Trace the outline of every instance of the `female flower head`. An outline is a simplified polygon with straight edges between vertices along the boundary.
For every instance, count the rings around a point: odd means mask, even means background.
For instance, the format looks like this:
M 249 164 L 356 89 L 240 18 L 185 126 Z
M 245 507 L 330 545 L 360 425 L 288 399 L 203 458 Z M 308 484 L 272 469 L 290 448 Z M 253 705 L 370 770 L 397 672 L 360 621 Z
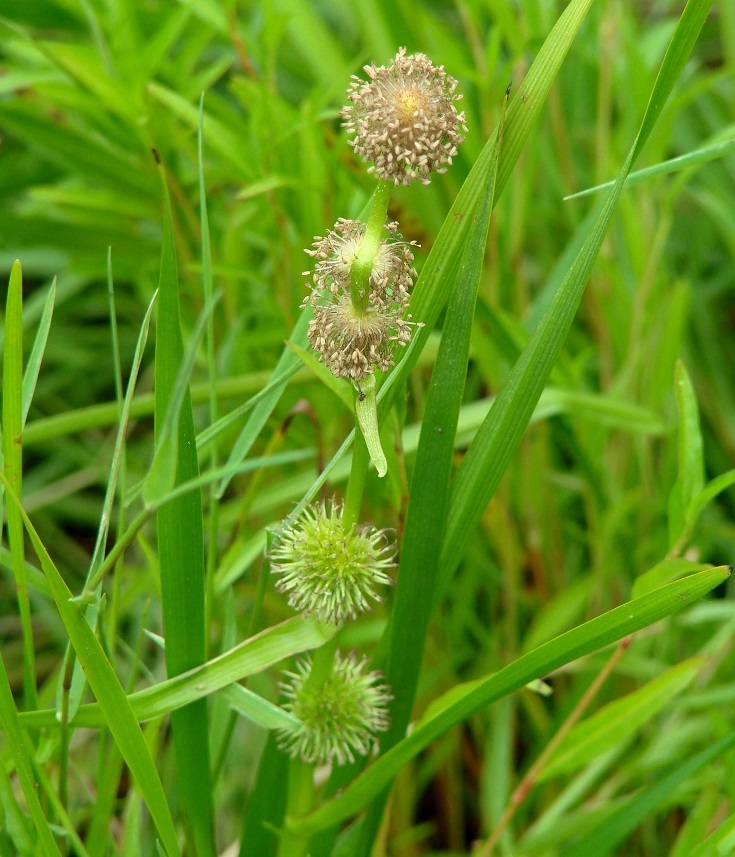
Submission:
M 380 602 L 376 587 L 392 583 L 388 573 L 394 566 L 395 551 L 385 532 L 370 526 L 356 527 L 343 525 L 343 504 L 333 501 L 308 507 L 278 535 L 270 554 L 271 572 L 281 577 L 276 588 L 287 595 L 289 605 L 301 612 L 314 615 L 320 620 L 340 624 L 370 609 L 371 601 Z
M 454 93 L 458 82 L 446 73 L 443 68 L 434 66 L 426 55 L 419 53 L 406 56 L 406 49 L 402 47 L 387 67 L 373 65 L 363 67 L 370 78 L 369 83 L 354 77 L 348 92 L 349 104 L 340 111 L 348 133 L 355 136 L 350 142 L 356 153 L 372 166 L 368 169 L 382 180 L 391 181 L 398 185 L 406 185 L 417 179 L 428 185 L 432 172 L 443 173 L 454 157 L 466 131 L 464 114 L 456 111 L 455 102 L 463 96 Z
M 387 686 L 379 684 L 380 673 L 365 670 L 365 660 L 358 661 L 354 655 L 343 657 L 338 653 L 330 676 L 320 686 L 310 686 L 311 660 L 300 660 L 294 672 L 287 672 L 281 686 L 288 700 L 284 707 L 301 721 L 301 726 L 294 730 L 279 730 L 279 745 L 292 756 L 308 763 L 326 764 L 354 762 L 356 755 L 366 756 L 375 746 L 377 733 L 385 731 L 389 725 L 387 706 L 392 697 Z
M 412 245 L 402 240 L 395 223 L 385 225 L 386 237 L 379 242 L 372 264 L 366 294 L 362 294 L 362 306 L 356 305 L 351 292 L 351 275 L 367 226 L 359 221 L 340 218 L 327 236 L 314 240 L 313 249 L 305 251 L 316 259 L 312 291 L 303 304 L 311 303 L 315 309 L 308 333 L 309 342 L 335 377 L 345 377 L 357 382 L 371 374 L 376 366 L 384 372 L 394 363 L 393 354 L 397 344 L 406 345 L 411 337 L 410 315 L 403 317 L 414 275 Z

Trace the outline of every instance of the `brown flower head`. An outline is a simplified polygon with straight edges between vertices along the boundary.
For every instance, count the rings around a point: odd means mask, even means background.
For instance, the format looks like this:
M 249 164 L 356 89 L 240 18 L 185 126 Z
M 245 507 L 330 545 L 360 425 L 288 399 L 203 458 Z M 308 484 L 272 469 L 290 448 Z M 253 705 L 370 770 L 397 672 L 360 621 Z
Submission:
M 371 80 L 367 83 L 354 76 L 348 92 L 349 104 L 340 111 L 348 133 L 356 135 L 350 142 L 357 154 L 370 164 L 369 170 L 382 180 L 392 181 L 397 185 L 406 185 L 417 179 L 428 185 L 432 172 L 444 173 L 464 139 L 461 132 L 466 132 L 464 113 L 458 113 L 454 103 L 463 96 L 454 93 L 458 82 L 446 73 L 443 68 L 434 66 L 426 55 L 419 53 L 406 56 L 406 48 L 400 48 L 395 58 L 387 67 L 372 65 L 363 67 Z
M 385 226 L 388 236 L 381 241 L 373 261 L 364 308 L 355 308 L 350 292 L 350 275 L 352 266 L 357 258 L 366 227 L 363 222 L 340 218 L 326 237 L 314 240 L 314 249 L 305 251 L 316 258 L 312 291 L 303 303 L 314 305 L 314 315 L 310 323 L 308 337 L 312 346 L 334 375 L 358 381 L 373 372 L 375 366 L 385 372 L 393 363 L 393 354 L 396 344 L 407 345 L 411 337 L 410 315 L 403 317 L 415 271 L 412 267 L 413 255 L 410 244 L 402 241 L 395 222 Z

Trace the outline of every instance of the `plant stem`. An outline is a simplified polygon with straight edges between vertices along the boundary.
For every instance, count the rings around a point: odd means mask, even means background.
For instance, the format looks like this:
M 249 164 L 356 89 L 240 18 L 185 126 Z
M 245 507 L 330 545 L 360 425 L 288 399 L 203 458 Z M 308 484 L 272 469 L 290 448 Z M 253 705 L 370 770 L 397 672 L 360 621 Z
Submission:
M 350 273 L 350 289 L 353 306 L 358 314 L 364 314 L 367 306 L 369 293 L 369 283 L 374 261 L 384 229 L 393 184 L 385 181 L 379 181 L 371 200 L 365 234 L 361 243 L 357 258 L 352 265 Z
M 314 771 L 314 764 L 305 762 L 297 758 L 290 761 L 289 772 L 287 806 L 284 829 L 279 848 L 278 857 L 303 857 L 308 853 L 309 837 L 291 832 L 290 823 L 307 814 L 312 810 L 315 802 Z M 310 675 L 304 687 L 304 693 L 322 685 L 331 674 L 336 653 L 338 635 L 331 639 L 314 653 Z
M 364 437 L 356 419 L 354 443 L 350 474 L 347 485 L 343 518 L 343 524 L 346 529 L 357 523 L 359 519 L 368 466 L 370 458 Z

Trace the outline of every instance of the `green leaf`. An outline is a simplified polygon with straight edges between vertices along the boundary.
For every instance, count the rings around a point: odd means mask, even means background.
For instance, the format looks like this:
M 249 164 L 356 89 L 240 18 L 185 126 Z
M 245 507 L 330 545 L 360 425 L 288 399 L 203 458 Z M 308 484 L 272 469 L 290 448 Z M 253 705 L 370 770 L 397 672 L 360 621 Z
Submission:
M 161 582 L 161 599 L 166 646 L 165 655 L 168 676 L 174 676 L 200 665 L 206 660 L 205 614 L 205 567 L 201 491 L 197 488 L 180 494 L 158 509 L 156 516 Z M 163 238 L 159 290 L 155 370 L 155 431 L 157 447 L 169 413 L 178 415 L 169 441 L 176 449 L 175 485 L 180 485 L 198 478 L 196 442 L 189 390 L 179 370 L 184 362 L 179 313 L 178 275 L 169 195 L 163 167 L 159 164 L 164 200 Z M 200 700 L 172 713 L 172 723 L 180 800 L 192 843 L 199 857 L 214 855 L 212 797 L 206 701 Z
M 695 393 L 684 364 L 680 360 L 676 362 L 675 375 L 675 388 L 677 408 L 678 447 L 678 475 L 669 498 L 669 523 L 670 545 L 675 544 L 684 527 L 685 521 L 685 514 L 694 498 L 701 492 L 704 484 L 704 463 L 702 438 L 699 420 L 699 412 Z
M 573 321 L 593 265 L 630 168 L 647 140 L 707 16 L 711 3 L 694 1 L 688 4 L 679 21 L 662 64 L 637 136 L 612 190 L 600 208 L 589 235 L 515 366 L 489 414 L 463 459 L 453 483 L 444 547 L 442 552 L 443 590 L 460 562 L 469 539 L 519 444 Z
M 684 526 L 681 535 L 672 549 L 672 553 L 679 553 L 684 549 L 695 527 L 699 517 L 709 503 L 725 490 L 735 484 L 735 468 L 714 478 L 691 500 L 686 511 Z
M 352 385 L 345 379 L 336 377 L 325 364 L 321 362 L 313 351 L 287 340 L 286 345 L 310 370 L 317 378 L 341 400 L 350 413 L 354 407 L 354 398 Z
M 22 403 L 23 391 L 22 374 L 23 370 L 22 273 L 20 262 L 16 260 L 12 266 L 7 293 L 3 355 L 2 416 L 2 466 L 12 488 L 18 496 L 22 496 L 22 481 L 23 465 L 22 454 L 23 408 Z M 24 700 L 27 708 L 37 708 L 37 700 L 34 639 L 31 623 L 31 613 L 26 576 L 22 517 L 18 507 L 5 501 L 9 545 L 20 616 L 23 644 L 23 676 Z
M 239 464 L 245 458 L 276 405 L 292 374 L 298 367 L 300 362 L 298 357 L 287 347 L 282 354 L 272 374 L 272 382 L 268 395 L 261 399 L 235 442 L 227 463 L 232 466 Z M 306 347 L 308 326 L 312 311 L 308 307 L 301 314 L 289 338 L 296 346 Z M 221 498 L 231 480 L 230 476 L 221 482 L 216 495 Z
M 643 788 L 610 815 L 599 825 L 565 849 L 565 857 L 587 857 L 592 854 L 601 856 L 611 852 L 643 821 L 651 816 L 656 809 L 662 805 L 679 786 L 690 781 L 697 772 L 726 752 L 735 745 L 735 731 L 680 764 L 669 773 L 658 778 L 653 785 Z
M 473 683 L 465 696 L 454 700 L 431 720 L 423 721 L 405 738 L 375 762 L 337 797 L 293 825 L 294 831 L 309 835 L 336 824 L 358 812 L 388 785 L 397 772 L 410 760 L 448 730 L 482 708 L 516 691 L 535 679 L 677 612 L 697 600 L 727 579 L 732 571 L 726 567 L 704 571 L 673 583 L 643 597 L 626 603 L 564 634 L 526 654 L 478 684 Z
M 363 380 L 360 392 L 355 402 L 355 414 L 360 428 L 371 460 L 376 469 L 378 477 L 383 478 L 387 472 L 387 460 L 381 444 L 376 397 L 376 381 L 373 373 Z
M 735 814 L 731 814 L 705 841 L 701 843 L 689 853 L 688 857 L 730 857 L 735 850 Z
M 385 673 L 388 684 L 394 689 L 390 727 L 381 740 L 381 751 L 389 750 L 403 735 L 410 719 L 424 648 L 424 642 L 435 600 L 435 590 L 439 572 L 439 560 L 445 527 L 455 439 L 466 376 L 474 311 L 485 255 L 485 247 L 494 200 L 505 113 L 504 107 L 485 185 L 485 192 L 470 220 L 472 225 L 457 274 L 446 317 L 440 346 L 428 391 L 410 493 L 395 600 L 387 632 L 389 648 Z
M 90 582 L 101 564 L 107 539 L 123 456 L 126 436 L 129 423 L 131 406 L 147 340 L 150 322 L 157 295 L 156 293 L 150 301 L 142 322 L 131 367 L 126 394 L 122 404 L 119 422 L 99 527 L 93 555 L 87 577 L 85 587 L 89 587 Z M 81 703 L 86 685 L 86 678 L 78 660 L 74 666 L 66 707 L 66 717 L 72 720 Z M 97 626 L 101 594 L 101 585 L 97 586 L 94 603 L 87 608 L 86 614 L 90 627 L 94 631 Z M 60 712 L 64 711 L 63 695 L 66 691 L 66 658 L 71 657 L 71 650 L 67 649 L 64 668 L 61 672 L 57 694 L 57 707 Z
M 153 461 L 143 487 L 143 498 L 147 505 L 154 505 L 165 494 L 171 491 L 175 483 L 177 470 L 179 433 L 177 428 L 180 424 L 182 411 L 189 389 L 189 383 L 200 344 L 214 307 L 214 302 L 210 302 L 205 307 L 199 317 L 179 366 L 174 384 L 171 389 L 164 419 L 157 433 L 157 443 Z
M 625 184 L 626 188 L 636 185 L 656 176 L 684 170 L 726 156 L 735 149 L 735 138 L 728 138 L 700 147 L 684 154 L 643 169 L 630 173 Z M 565 201 L 575 199 L 594 194 L 609 188 L 615 183 L 611 181 L 600 184 L 563 197 Z
M 170 713 L 268 668 L 296 654 L 319 647 L 332 638 L 337 630 L 336 626 L 296 617 L 249 638 L 230 650 L 200 666 L 132 694 L 127 699 L 135 718 L 141 722 Z M 96 702 L 80 706 L 71 726 L 97 728 L 105 725 L 104 709 Z M 25 728 L 51 728 L 60 726 L 54 710 L 23 712 L 21 719 Z
M 703 658 L 693 658 L 679 664 L 653 679 L 637 690 L 606 705 L 594 714 L 573 727 L 561 742 L 548 766 L 544 768 L 539 777 L 541 781 L 575 770 L 619 745 L 649 720 L 664 706 L 694 680 L 705 662 Z
M 53 837 L 41 806 L 31 758 L 19 720 L 3 659 L 0 655 L 0 723 L 2 727 L 5 748 L 11 758 L 37 837 L 37 845 L 42 847 L 44 855 L 60 855 L 59 850 Z M 5 776 L 4 770 L 0 776 Z
M 42 314 L 25 371 L 23 379 L 22 406 L 22 423 L 24 427 L 33 397 L 45 349 L 52 318 L 56 291 L 56 278 L 54 278 L 45 301 Z
M 633 586 L 632 594 L 634 598 L 647 594 L 667 584 L 690 574 L 709 568 L 710 564 L 697 563 L 680 558 L 671 558 L 662 561 L 636 579 Z
M 277 728 L 295 730 L 301 725 L 300 721 L 287 712 L 239 684 L 233 684 L 223 691 L 223 695 L 233 709 L 245 718 L 267 730 L 272 730 Z
M 38 556 L 66 631 L 77 656 L 84 669 L 91 688 L 97 699 L 105 720 L 135 780 L 167 850 L 171 856 L 180 854 L 175 829 L 165 794 L 154 761 L 122 687 L 98 641 L 89 626 L 80 605 L 76 603 L 12 490 L 5 474 L 0 474 L 7 493 L 20 512 L 27 532 Z

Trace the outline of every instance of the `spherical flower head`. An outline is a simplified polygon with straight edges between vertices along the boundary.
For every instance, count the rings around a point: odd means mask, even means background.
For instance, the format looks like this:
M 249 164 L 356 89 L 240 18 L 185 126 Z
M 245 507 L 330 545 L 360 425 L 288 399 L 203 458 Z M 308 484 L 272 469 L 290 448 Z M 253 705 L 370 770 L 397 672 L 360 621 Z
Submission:
M 327 236 L 315 240 L 312 250 L 305 251 L 316 259 L 312 291 L 303 303 L 314 305 L 314 314 L 309 326 L 308 339 L 322 361 L 336 377 L 346 377 L 358 382 L 378 368 L 384 372 L 393 365 L 396 345 L 404 346 L 410 342 L 412 322 L 405 312 L 414 275 L 412 244 L 405 243 L 398 232 L 396 223 L 390 223 L 385 228 L 388 234 L 379 244 L 372 265 L 364 308 L 355 307 L 350 291 L 350 274 L 365 233 L 365 224 L 359 221 L 339 219 Z
M 293 757 L 308 763 L 342 765 L 354 761 L 356 755 L 366 756 L 376 746 L 378 733 L 386 731 L 389 724 L 387 707 L 392 697 L 387 686 L 379 683 L 382 674 L 365 669 L 365 659 L 358 661 L 353 654 L 343 657 L 337 652 L 331 675 L 320 686 L 312 687 L 307 683 L 311 673 L 311 660 L 299 660 L 294 672 L 287 672 L 281 687 L 287 698 L 284 708 L 301 721 L 301 726 L 291 731 L 279 730 L 279 745 Z
M 454 104 L 463 96 L 454 93 L 458 82 L 446 73 L 443 68 L 434 66 L 426 55 L 419 53 L 406 56 L 406 48 L 400 48 L 395 58 L 387 67 L 372 65 L 363 67 L 371 81 L 365 82 L 354 76 L 347 94 L 350 103 L 340 111 L 348 133 L 355 136 L 349 142 L 357 154 L 370 164 L 369 170 L 382 180 L 392 181 L 397 185 L 409 185 L 415 178 L 428 185 L 432 172 L 443 173 L 464 140 L 463 133 L 466 129 L 464 113 L 458 113 Z
M 316 259 L 313 277 L 314 287 L 312 302 L 316 305 L 318 295 L 323 292 L 336 295 L 349 292 L 351 269 L 357 258 L 367 225 L 362 221 L 339 218 L 334 227 L 325 237 L 316 237 L 312 249 L 306 249 L 306 253 Z M 386 306 L 396 304 L 404 307 L 408 302 L 409 294 L 416 272 L 413 266 L 414 255 L 411 248 L 417 246 L 416 242 L 404 242 L 399 232 L 397 221 L 385 225 L 386 237 L 381 240 L 373 260 L 369 280 L 369 302 L 374 305 Z
M 270 553 L 270 571 L 279 577 L 277 590 L 287 595 L 289 605 L 305 614 L 312 614 L 322 621 L 341 624 L 370 609 L 372 602 L 380 602 L 376 587 L 392 583 L 388 573 L 395 565 L 395 550 L 385 531 L 369 526 L 344 526 L 342 503 L 332 502 L 309 506 L 277 536 Z

